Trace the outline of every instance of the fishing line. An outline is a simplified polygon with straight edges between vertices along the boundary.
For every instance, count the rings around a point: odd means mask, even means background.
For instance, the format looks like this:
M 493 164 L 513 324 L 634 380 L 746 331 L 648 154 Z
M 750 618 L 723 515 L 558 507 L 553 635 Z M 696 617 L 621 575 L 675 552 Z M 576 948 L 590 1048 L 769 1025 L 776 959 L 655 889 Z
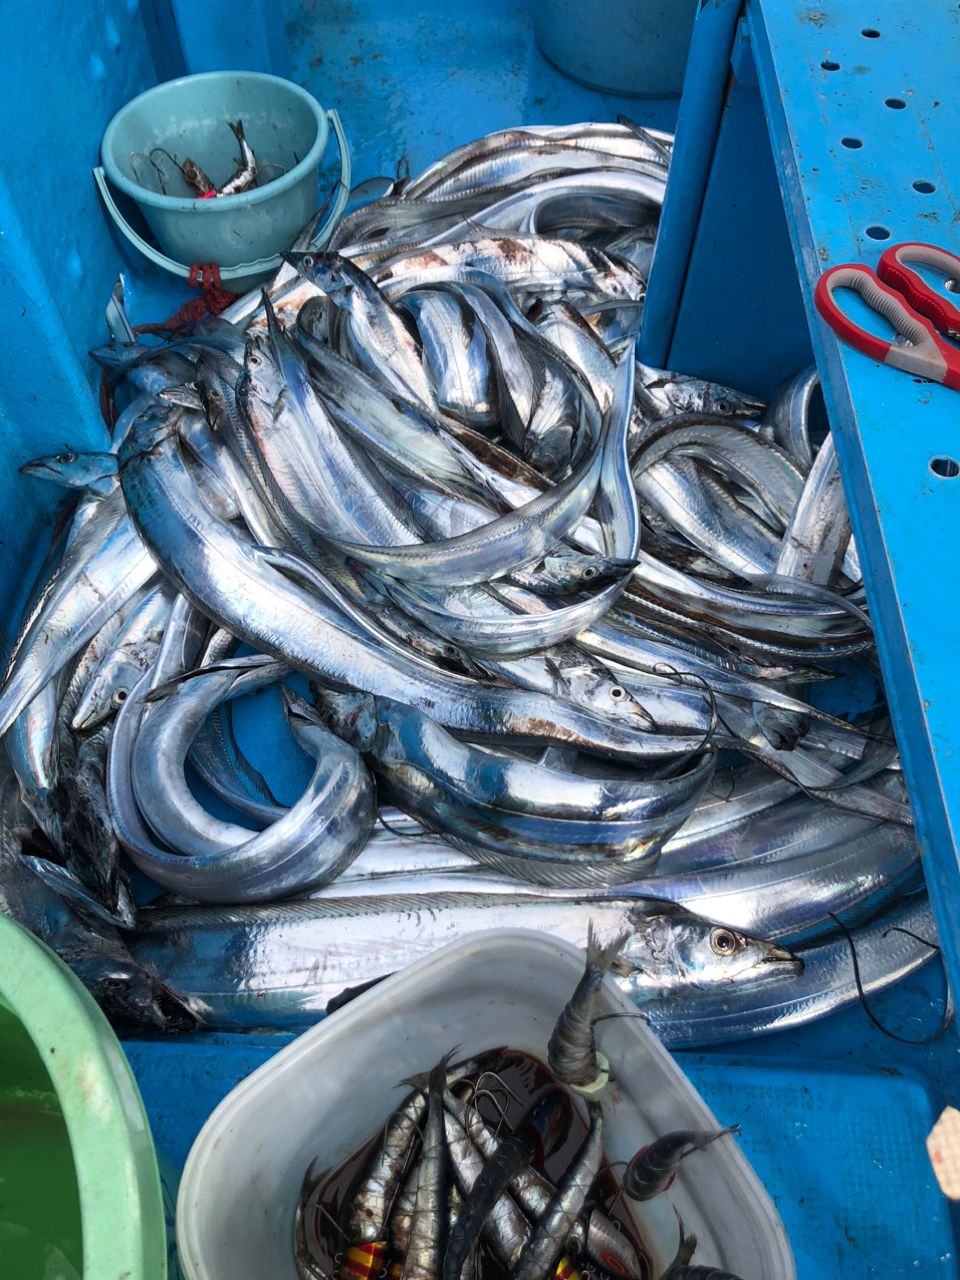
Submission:
M 944 1008 L 940 1023 L 936 1030 L 927 1036 L 916 1039 L 902 1036 L 885 1027 L 869 1006 L 865 990 L 863 986 L 853 932 L 832 912 L 828 912 L 828 917 L 833 920 L 844 936 L 849 945 L 859 1001 L 872 1024 L 885 1035 L 900 1044 L 921 1046 L 933 1043 L 942 1035 L 952 1020 L 953 1012 L 952 1000 L 948 988 L 944 1003 Z M 906 933 L 933 950 L 940 951 L 939 945 L 927 941 L 897 926 L 892 926 L 883 936 L 895 931 Z
M 672 680 L 681 688 L 690 686 L 684 683 L 690 680 L 695 688 L 704 693 L 710 707 L 710 719 L 699 746 L 694 750 L 698 752 L 707 748 L 711 740 L 715 736 L 720 719 L 718 702 L 714 691 L 703 677 L 695 673 L 682 671 L 665 663 L 656 663 L 653 674 L 659 674 L 668 680 Z

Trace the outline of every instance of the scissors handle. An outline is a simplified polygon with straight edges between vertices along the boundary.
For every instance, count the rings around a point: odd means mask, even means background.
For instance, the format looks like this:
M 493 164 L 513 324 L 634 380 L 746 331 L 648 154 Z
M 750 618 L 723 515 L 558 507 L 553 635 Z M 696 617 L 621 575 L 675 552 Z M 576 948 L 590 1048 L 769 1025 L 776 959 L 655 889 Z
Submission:
M 820 314 L 840 338 L 869 356 L 888 365 L 960 390 L 960 356 L 941 341 L 929 320 L 915 311 L 900 294 L 883 283 L 872 269 L 861 264 L 843 264 L 831 268 L 820 277 L 815 292 L 815 303 Z M 881 338 L 858 325 L 843 312 L 833 295 L 839 288 L 849 288 L 859 293 L 868 307 L 889 322 L 902 342 Z
M 890 247 L 881 256 L 877 270 L 878 276 L 902 294 L 916 311 L 929 318 L 940 332 L 952 338 L 960 338 L 960 307 L 932 288 L 912 267 L 917 264 L 927 266 L 939 271 L 960 290 L 960 257 L 948 251 L 923 242 L 905 242 Z

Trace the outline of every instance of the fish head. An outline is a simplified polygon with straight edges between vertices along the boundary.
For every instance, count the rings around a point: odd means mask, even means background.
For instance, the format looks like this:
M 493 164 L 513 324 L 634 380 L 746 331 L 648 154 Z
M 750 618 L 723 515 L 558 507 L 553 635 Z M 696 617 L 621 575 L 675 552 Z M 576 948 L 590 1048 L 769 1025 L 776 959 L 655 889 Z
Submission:
M 766 407 L 764 402 L 737 390 L 694 376 L 657 369 L 637 361 L 635 391 L 638 403 L 654 417 L 661 417 L 679 413 L 708 413 L 731 417 L 759 417 Z
M 47 480 L 69 488 L 94 492 L 105 495 L 111 491 L 115 484 L 117 472 L 117 456 L 108 452 L 83 452 L 66 449 L 63 453 L 44 456 L 30 461 L 20 467 L 20 473 Z
M 711 383 L 704 383 L 702 403 L 697 407 L 702 412 L 737 418 L 759 418 L 767 408 L 765 402 L 729 387 Z
M 158 397 L 166 403 L 171 404 L 197 412 L 203 410 L 203 402 L 197 389 L 189 384 L 166 387 L 158 392 Z
M 345 273 L 345 260 L 335 253 L 327 253 L 308 250 L 303 252 L 290 252 L 283 255 L 285 261 L 304 277 L 327 294 L 336 294 L 350 287 L 350 282 Z
M 212 427 L 216 429 L 226 413 L 230 397 L 234 396 L 237 383 L 243 372 L 242 367 L 231 358 L 216 352 L 204 352 L 197 362 L 195 380 L 196 390 L 203 409 Z M 162 398 L 169 399 L 165 392 Z
M 580 651 L 566 652 L 550 654 L 547 663 L 554 678 L 554 695 L 566 698 L 595 713 L 628 724 L 631 728 L 652 731 L 656 729 L 656 722 L 627 688 L 604 666 L 591 660 Z
M 632 905 L 628 910 L 631 933 L 613 967 L 622 985 L 633 994 L 663 994 L 673 990 L 725 988 L 801 971 L 804 962 L 792 952 L 772 942 L 752 937 L 730 927 L 707 920 L 672 903 L 648 901 Z
M 267 333 L 259 332 L 251 335 L 247 341 L 244 357 L 243 373 L 238 386 L 238 393 L 270 405 L 275 405 L 279 399 L 283 388 L 283 381 L 272 339 Z
M 112 1022 L 122 1025 L 172 1032 L 197 1030 L 202 1021 L 176 991 L 136 962 L 121 940 L 111 931 L 105 931 L 76 919 L 59 932 L 55 948 L 89 989 Z
M 637 561 L 623 558 L 593 554 L 591 555 L 553 556 L 545 557 L 542 568 L 537 571 L 537 576 L 542 577 L 546 585 L 557 591 L 595 590 L 609 585 L 630 573 L 636 567 Z
M 357 692 L 339 692 L 311 683 L 311 691 L 317 715 L 328 729 L 361 753 L 372 749 L 376 737 L 378 721 L 376 699 L 373 695 Z

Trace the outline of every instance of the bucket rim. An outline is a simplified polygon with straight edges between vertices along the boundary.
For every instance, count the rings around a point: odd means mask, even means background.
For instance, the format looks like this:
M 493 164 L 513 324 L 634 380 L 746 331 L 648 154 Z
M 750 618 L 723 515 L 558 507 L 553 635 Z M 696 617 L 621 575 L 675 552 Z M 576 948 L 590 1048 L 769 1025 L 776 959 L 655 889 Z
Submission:
M 43 943 L 15 921 L 0 913 L 0 953 L 4 957 L 0 1001 L 22 1024 L 42 1060 L 55 1091 L 69 1137 L 80 1203 L 84 1275 L 128 1275 L 133 1280 L 167 1280 L 167 1256 L 161 1184 L 154 1143 L 138 1087 L 117 1037 L 91 995 L 67 966 Z
M 114 114 L 104 132 L 100 147 L 102 164 L 112 184 L 137 203 L 170 212 L 194 212 L 210 216 L 236 206 L 233 196 L 225 206 L 217 200 L 163 195 L 138 185 L 121 172 L 113 157 L 113 141 L 123 119 L 133 108 L 147 99 L 183 85 L 208 81 L 242 80 L 270 83 L 281 87 L 307 105 L 313 114 L 317 128 L 316 138 L 305 156 L 292 168 L 263 187 L 242 193 L 244 207 L 261 203 L 280 194 L 294 186 L 318 167 L 329 141 L 329 124 L 327 112 L 311 94 L 291 80 L 266 73 L 239 70 L 235 71 L 212 71 L 176 77 L 153 86 L 129 101 Z

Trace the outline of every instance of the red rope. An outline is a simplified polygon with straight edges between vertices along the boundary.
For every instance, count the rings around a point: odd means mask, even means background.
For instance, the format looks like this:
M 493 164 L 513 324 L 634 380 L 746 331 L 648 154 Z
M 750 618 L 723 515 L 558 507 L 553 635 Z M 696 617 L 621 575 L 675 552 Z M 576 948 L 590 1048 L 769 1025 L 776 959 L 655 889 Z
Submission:
M 152 324 L 143 324 L 131 327 L 135 336 L 150 334 L 172 337 L 180 330 L 189 331 L 207 314 L 217 315 L 227 308 L 239 295 L 223 288 L 219 266 L 214 263 L 194 263 L 189 270 L 188 283 L 189 288 L 200 288 L 201 293 L 199 297 L 190 298 L 165 321 Z M 116 418 L 116 412 L 109 383 L 109 371 L 105 369 L 101 375 L 100 402 L 101 412 L 107 425 L 111 431 Z
M 136 326 L 132 331 L 138 335 L 144 333 L 164 333 L 194 326 L 207 314 L 219 314 L 239 296 L 222 287 L 219 265 L 212 263 L 204 264 L 194 263 L 189 270 L 188 283 L 190 288 L 200 288 L 202 296 L 188 299 L 168 320 L 158 324 Z

